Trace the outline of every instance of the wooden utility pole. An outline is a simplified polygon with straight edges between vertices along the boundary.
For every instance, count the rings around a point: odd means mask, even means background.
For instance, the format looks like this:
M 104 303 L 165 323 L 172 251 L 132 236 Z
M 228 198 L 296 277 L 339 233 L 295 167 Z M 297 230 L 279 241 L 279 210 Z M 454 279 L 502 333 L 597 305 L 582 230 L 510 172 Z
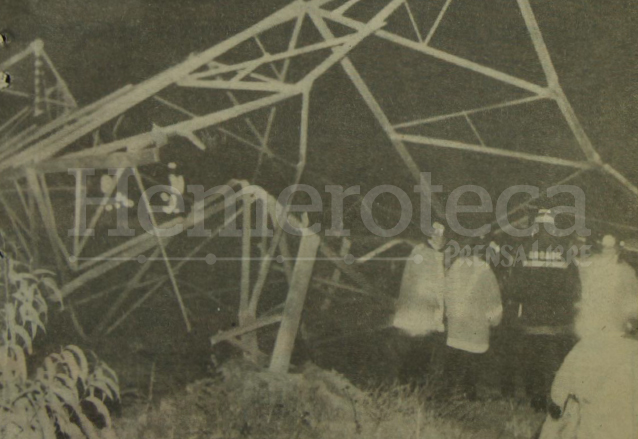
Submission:
M 294 343 L 299 327 L 301 316 L 317 253 L 321 240 L 317 234 L 303 236 L 302 238 L 293 272 L 289 290 L 284 308 L 283 317 L 270 363 L 270 371 L 284 373 L 288 371 Z

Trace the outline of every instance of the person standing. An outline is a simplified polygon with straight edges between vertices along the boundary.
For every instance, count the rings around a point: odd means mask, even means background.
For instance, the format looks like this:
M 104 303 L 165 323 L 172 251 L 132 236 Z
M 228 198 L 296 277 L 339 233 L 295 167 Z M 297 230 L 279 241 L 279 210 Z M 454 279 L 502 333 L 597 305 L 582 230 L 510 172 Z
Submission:
M 447 287 L 445 297 L 445 312 L 447 324 L 447 335 L 444 371 L 446 387 L 450 394 L 461 394 L 471 400 L 477 399 L 477 385 L 480 366 L 485 354 L 489 350 L 491 329 L 500 323 L 503 311 L 499 284 L 495 275 L 486 261 L 475 252 L 472 256 L 463 256 L 454 261 L 447 274 Z
M 566 357 L 557 374 L 551 389 L 552 409 L 543 426 L 540 439 L 635 439 L 638 435 L 638 381 L 635 376 L 638 363 L 638 341 L 628 335 L 634 329 L 630 322 L 638 317 L 638 280 L 632 268 L 617 260 L 618 250 L 613 237 L 607 235 L 603 240 L 603 251 L 598 255 L 593 256 L 579 267 L 583 276 L 583 294 L 578 306 L 576 321 L 577 333 L 580 339 Z
M 435 234 L 428 242 L 429 246 L 424 243 L 416 245 L 406 261 L 402 279 L 400 292 L 393 318 L 392 325 L 412 336 L 424 336 L 434 332 L 444 332 L 443 317 L 443 302 L 445 286 L 445 276 L 444 255 L 441 251 L 445 243 L 444 230 L 442 225 L 435 223 Z
M 585 259 L 579 260 L 578 269 L 581 282 L 581 298 L 576 305 L 577 315 L 575 323 L 575 331 L 578 338 L 583 338 L 587 332 L 603 330 L 602 328 L 611 317 L 608 315 L 618 313 L 618 305 L 617 301 L 623 298 L 631 298 L 633 293 L 638 291 L 638 279 L 633 268 L 625 262 L 619 260 L 620 248 L 615 237 L 611 235 L 607 235 L 602 238 L 600 252 Z M 595 324 L 596 320 L 600 320 L 600 324 Z
M 525 386 L 525 392 L 533 408 L 539 412 L 546 411 L 552 381 L 561 363 L 575 342 L 573 325 L 575 313 L 575 303 L 578 299 L 580 288 L 579 274 L 575 265 L 567 263 L 563 255 L 553 251 L 560 246 L 560 242 L 545 230 L 545 223 L 554 223 L 554 218 L 550 210 L 540 209 L 534 221 L 539 226 L 536 234 L 517 249 L 517 257 L 511 268 L 506 288 L 507 313 L 506 320 L 509 327 L 504 329 L 507 333 L 507 346 L 501 346 L 509 351 L 503 357 L 502 390 L 505 396 L 514 396 L 516 375 L 521 373 Z
M 445 230 L 443 225 L 435 222 L 434 227 L 435 232 L 427 244 L 423 243 L 416 245 L 407 259 L 403 273 L 399 295 L 391 324 L 397 331 L 401 341 L 407 341 L 407 350 L 402 356 L 399 372 L 400 381 L 408 383 L 421 382 L 426 380 L 432 357 L 436 347 L 436 338 L 431 335 L 445 331 L 443 320 L 444 306 L 445 274 L 444 255 L 442 251 L 445 244 Z

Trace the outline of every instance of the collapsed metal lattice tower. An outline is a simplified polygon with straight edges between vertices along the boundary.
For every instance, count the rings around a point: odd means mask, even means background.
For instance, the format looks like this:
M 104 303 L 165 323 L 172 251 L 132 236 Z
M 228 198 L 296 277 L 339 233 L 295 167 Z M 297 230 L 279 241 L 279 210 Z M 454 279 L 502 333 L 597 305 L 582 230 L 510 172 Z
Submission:
M 315 82 L 336 66 L 343 70 L 416 182 L 423 185 L 420 168 L 410 148 L 436 147 L 574 169 L 574 173 L 562 182 L 589 170 L 603 170 L 637 196 L 638 188 L 600 158 L 580 123 L 561 86 L 529 1 L 516 1 L 546 81 L 544 86 L 434 47 L 432 42 L 453 0 L 446 0 L 431 25 L 425 30 L 407 0 L 388 0 L 374 7 L 372 17 L 362 18 L 352 11 L 368 0 L 297 0 L 248 29 L 139 84 L 129 85 L 86 107 L 79 108 L 39 42 L 2 64 L 3 71 L 35 55 L 34 92 L 10 91 L 14 96 L 31 99 L 0 127 L 0 180 L 14 186 L 18 204 L 6 199 L 1 200 L 18 236 L 27 242 L 36 215 L 41 215 L 59 265 L 69 271 L 63 292 L 67 299 L 89 281 L 99 278 L 129 260 L 147 254 L 163 262 L 167 275 L 160 279 L 145 279 L 149 264 L 143 266 L 126 285 L 120 298 L 97 326 L 98 332 L 109 332 L 164 284 L 170 283 L 188 328 L 190 324 L 177 277 L 188 257 L 173 265 L 165 247 L 178 237 L 164 238 L 146 234 L 131 238 L 96 255 L 85 256 L 89 236 L 79 234 L 87 189 L 84 179 L 75 179 L 75 211 L 72 239 L 68 239 L 51 200 L 49 182 L 70 169 L 87 168 L 98 169 L 117 168 L 116 183 L 129 168 L 141 193 L 145 191 L 144 167 L 160 162 L 160 152 L 177 139 L 184 139 L 203 151 L 211 148 L 217 134 L 234 140 L 238 145 L 258 151 L 260 164 L 269 159 L 294 170 L 293 186 L 300 183 L 307 162 L 311 95 Z M 340 253 L 312 236 L 293 241 L 278 227 L 273 237 L 262 241 L 257 279 L 251 278 L 251 256 L 257 241 L 244 232 L 242 247 L 239 315 L 241 327 L 215 338 L 234 343 L 257 358 L 264 358 L 255 341 L 245 334 L 267 325 L 282 321 L 278 349 L 289 353 L 296 333 L 305 293 L 312 275 L 313 264 L 308 262 L 319 251 L 336 266 L 335 276 L 322 281 L 334 288 L 365 291 L 374 289 L 355 266 L 403 241 L 393 240 L 354 260 L 354 266 L 342 261 L 349 248 L 345 239 Z M 366 42 L 377 38 L 426 60 L 434 60 L 469 71 L 526 93 L 525 97 L 412 120 L 394 121 L 388 116 L 384 103 L 349 56 Z M 505 108 L 532 105 L 540 100 L 555 104 L 579 147 L 581 159 L 576 160 L 486 145 L 472 120 L 477 115 Z M 269 200 L 268 216 L 274 226 L 281 214 L 300 226 L 304 222 L 264 191 L 249 189 L 249 181 L 233 181 L 230 185 L 239 191 L 230 198 L 243 204 L 234 217 L 226 218 L 210 239 L 226 224 L 241 216 L 244 231 L 251 230 L 251 215 L 245 215 L 258 200 Z M 299 136 L 295 160 L 279 156 L 272 148 L 270 136 L 279 104 L 300 99 L 297 111 Z M 259 317 L 256 308 L 274 259 L 278 253 L 285 259 L 285 273 L 291 287 L 284 312 Z M 474 143 L 415 133 L 413 128 L 454 119 L 464 120 L 475 135 Z M 213 198 L 202 209 L 203 217 L 193 210 L 163 222 L 153 215 L 149 200 L 142 196 L 154 226 L 168 227 L 177 223 L 194 226 L 223 212 L 225 204 Z M 115 184 L 104 193 L 89 222 L 89 229 L 96 226 L 112 201 Z M 132 290 L 145 287 L 148 292 L 126 313 L 120 308 Z M 429 201 L 437 217 L 445 219 L 445 208 L 434 196 Z M 271 367 L 278 370 L 287 370 L 287 356 L 276 355 Z M 162 106 L 160 127 L 144 105 Z M 301 44 L 300 34 L 309 28 L 320 37 Z M 197 110 L 180 96 L 196 91 Z M 44 86 L 43 70 L 50 70 L 54 85 Z M 298 261 L 292 266 L 292 246 L 298 247 Z M 242 124 L 247 135 L 230 126 L 230 122 Z M 395 18 L 399 13 L 408 19 L 397 26 Z M 203 247 L 203 243 L 188 254 L 193 259 Z M 135 127 L 123 133 L 127 117 Z M 349 284 L 338 277 L 342 271 L 353 284 Z

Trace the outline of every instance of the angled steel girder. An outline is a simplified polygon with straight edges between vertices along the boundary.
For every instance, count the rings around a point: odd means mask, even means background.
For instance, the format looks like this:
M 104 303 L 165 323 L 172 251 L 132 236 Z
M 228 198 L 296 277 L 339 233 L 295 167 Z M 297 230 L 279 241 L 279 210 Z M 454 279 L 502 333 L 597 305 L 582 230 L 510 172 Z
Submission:
M 92 165 L 107 167 L 116 162 L 135 168 L 159 160 L 158 151 L 166 146 L 171 137 L 184 137 L 202 149 L 206 147 L 196 133 L 232 119 L 243 118 L 256 140 L 245 138 L 223 127 L 224 134 L 258 150 L 261 156 L 276 156 L 269 147 L 269 133 L 277 103 L 296 97 L 302 98 L 298 163 L 288 163 L 296 168 L 295 185 L 299 182 L 304 169 L 308 143 L 309 102 L 315 81 L 336 65 L 341 66 L 417 183 L 421 183 L 421 169 L 412 157 L 407 145 L 425 145 L 465 151 L 472 154 L 487 154 L 584 170 L 599 169 L 610 174 L 628 190 L 638 196 L 638 188 L 608 164 L 604 164 L 592 145 L 562 89 L 528 0 L 516 0 L 548 84 L 544 87 L 431 46 L 432 39 L 443 21 L 452 0 L 446 0 L 434 23 L 426 32 L 420 28 L 407 0 L 389 0 L 369 21 L 358 20 L 347 13 L 361 0 L 349 0 L 331 11 L 329 0 L 302 1 L 297 0 L 248 29 L 140 84 L 127 86 L 87 107 L 74 110 L 75 101 L 69 100 L 65 115 L 14 136 L 0 146 L 0 179 L 19 181 L 27 176 L 40 212 L 47 222 L 50 233 L 54 232 L 55 216 L 39 174 Z M 387 115 L 382 101 L 366 82 L 349 56 L 362 42 L 374 38 L 379 38 L 426 58 L 433 58 L 527 92 L 530 97 L 395 124 Z M 584 157 L 579 161 L 505 150 L 486 146 L 471 119 L 472 115 L 510 106 L 530 104 L 539 100 L 551 100 L 556 102 Z M 96 141 L 92 148 L 77 151 L 77 142 L 109 123 L 115 122 L 114 133 L 122 117 L 135 106 L 151 98 L 189 118 L 139 134 L 103 143 Z M 256 306 L 268 274 L 272 269 L 270 262 L 276 251 L 283 252 L 280 232 L 271 243 L 266 260 L 259 268 L 257 281 L 253 283 L 250 278 L 251 268 L 249 262 L 242 265 L 241 292 L 245 329 L 264 323 L 256 317 Z M 233 105 L 199 114 L 158 95 L 169 87 L 225 91 Z M 476 136 L 478 144 L 407 134 L 405 128 L 457 117 L 464 118 Z M 161 282 L 171 281 L 185 319 L 186 313 L 174 277 L 178 268 L 169 264 L 163 241 L 144 235 L 106 252 L 101 256 L 135 257 L 145 251 L 159 252 L 167 264 L 168 274 Z M 80 274 L 63 289 L 66 297 L 87 282 L 118 266 L 118 261 L 88 261 L 73 268 Z M 276 27 L 289 22 L 295 22 L 287 46 L 283 51 L 271 53 L 260 37 Z M 288 78 L 292 60 L 303 55 L 329 50 L 328 55 L 300 79 L 293 81 Z M 399 35 L 387 27 L 387 20 L 401 8 L 406 8 L 415 39 Z M 219 57 L 238 48 L 251 41 L 259 46 L 262 55 L 234 63 L 222 62 Z M 324 40 L 306 45 L 297 44 L 302 27 L 310 24 L 318 30 Z M 367 281 L 352 267 L 336 263 L 338 269 L 367 290 Z M 270 109 L 266 131 L 258 130 L 252 120 L 253 113 L 262 109 Z M 19 109 L 13 118 L 0 127 L 0 132 L 21 121 L 30 110 Z M 334 36 L 329 22 L 337 23 L 352 31 L 344 36 Z M 254 93 L 253 98 L 240 103 L 233 93 L 237 90 Z M 338 260 L 338 253 L 323 244 L 317 248 L 328 257 Z M 446 215 L 440 203 L 434 196 L 430 203 L 440 218 Z M 53 245 L 57 245 L 65 258 L 69 256 L 57 237 L 49 235 Z M 80 258 L 84 242 L 76 242 L 73 256 Z M 250 239 L 245 239 L 242 247 L 244 256 L 250 253 Z M 71 95 L 56 70 L 54 75 L 60 82 L 62 92 Z M 369 254 L 377 254 L 392 246 L 386 243 Z M 30 55 L 26 52 L 9 61 L 16 63 Z M 274 76 L 258 70 L 269 65 Z M 286 267 L 288 276 L 293 277 L 295 267 Z M 284 62 L 281 70 L 275 67 L 275 62 Z M 52 65 L 48 57 L 42 55 L 44 62 Z M 364 255 L 359 262 L 364 263 L 370 255 Z M 286 215 L 288 206 L 279 206 Z M 243 348 L 254 349 L 245 342 Z M 263 321 L 276 321 L 278 316 Z M 196 221 L 188 216 L 187 223 Z M 91 222 L 94 226 L 99 214 Z

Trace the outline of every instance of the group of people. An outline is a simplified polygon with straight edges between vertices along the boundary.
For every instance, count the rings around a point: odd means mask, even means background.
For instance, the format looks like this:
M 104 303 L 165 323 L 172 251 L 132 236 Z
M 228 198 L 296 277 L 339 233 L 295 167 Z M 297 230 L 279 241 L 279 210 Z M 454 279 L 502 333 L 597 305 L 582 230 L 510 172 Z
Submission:
M 634 268 L 619 259 L 619 246 L 614 236 L 606 235 L 600 243 L 600 250 L 575 264 L 546 264 L 534 259 L 506 268 L 489 266 L 482 251 L 460 256 L 450 264 L 445 255 L 445 227 L 436 224 L 434 236 L 427 243 L 416 245 L 406 263 L 392 325 L 414 339 L 431 340 L 445 339 L 442 392 L 447 396 L 463 395 L 469 399 L 477 399 L 477 384 L 483 357 L 491 349 L 500 360 L 501 393 L 507 397 L 515 396 L 519 374 L 534 409 L 549 413 L 541 434 L 541 439 L 560 438 L 638 438 L 638 381 L 635 376 L 638 365 L 638 342 L 633 335 L 638 314 L 638 282 Z M 539 235 L 535 239 L 542 249 L 547 237 Z
M 427 243 L 416 245 L 406 263 L 402 279 L 401 290 L 393 320 L 393 326 L 418 339 L 435 334 L 445 334 L 446 341 L 445 364 L 445 391 L 464 394 L 469 400 L 477 397 L 476 385 L 481 357 L 488 351 L 490 344 L 490 330 L 501 322 L 503 311 L 499 283 L 494 273 L 479 252 L 456 259 L 449 267 L 444 247 L 446 242 L 443 225 L 435 224 L 435 234 Z

